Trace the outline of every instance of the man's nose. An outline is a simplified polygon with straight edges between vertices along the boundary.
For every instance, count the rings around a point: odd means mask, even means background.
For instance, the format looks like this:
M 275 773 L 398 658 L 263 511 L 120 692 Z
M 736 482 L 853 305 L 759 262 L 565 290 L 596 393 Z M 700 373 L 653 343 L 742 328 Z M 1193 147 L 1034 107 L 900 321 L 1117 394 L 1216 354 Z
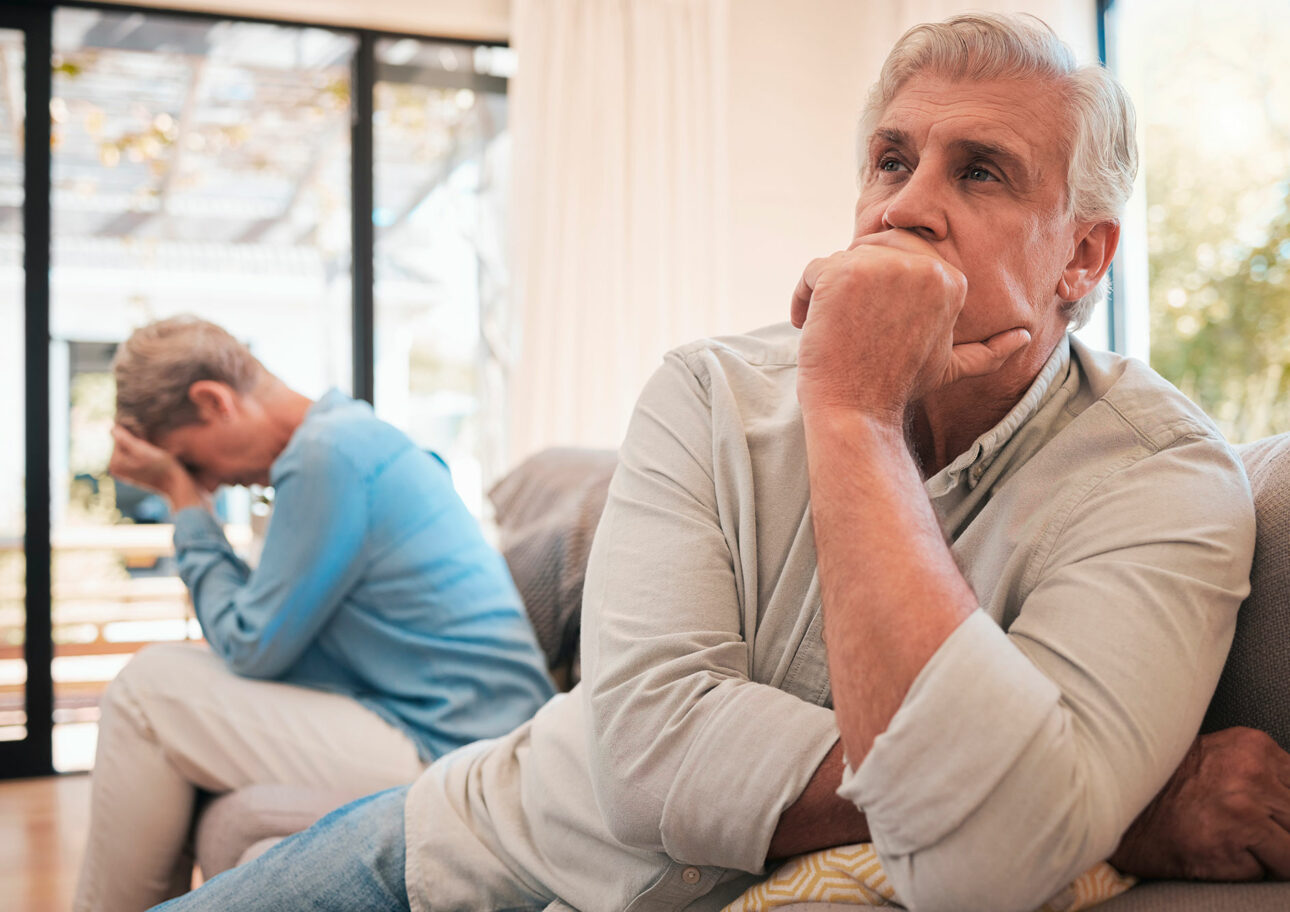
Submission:
M 947 236 L 948 222 L 944 201 L 945 195 L 951 190 L 931 169 L 924 166 L 916 169 L 889 201 L 881 219 L 885 228 L 898 228 L 915 232 L 926 240 L 943 240 Z

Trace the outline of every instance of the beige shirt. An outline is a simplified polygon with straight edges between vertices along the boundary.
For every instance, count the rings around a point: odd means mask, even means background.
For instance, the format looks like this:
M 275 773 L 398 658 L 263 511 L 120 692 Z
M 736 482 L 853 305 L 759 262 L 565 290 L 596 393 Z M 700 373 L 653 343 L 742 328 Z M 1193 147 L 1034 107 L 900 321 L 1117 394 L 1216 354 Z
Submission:
M 1172 772 L 1196 732 L 1230 644 L 1237 607 L 1247 592 L 1255 526 L 1249 489 L 1237 459 L 1201 412 L 1144 365 L 1064 341 L 1016 408 L 925 487 L 981 607 L 932 655 L 887 730 L 839 789 L 865 811 L 896 895 L 916 909 L 1032 908 L 1113 849 L 1126 826 Z M 451 753 L 416 782 L 407 801 L 408 885 L 414 909 L 489 907 L 485 893 L 450 895 L 440 861 L 446 812 L 471 831 L 471 852 L 452 855 L 453 866 L 505 872 L 533 898 L 590 912 L 719 908 L 756 879 L 781 812 L 796 799 L 838 735 L 831 707 L 800 409 L 795 398 L 797 333 L 784 323 L 743 337 L 701 341 L 670 353 L 638 401 L 592 552 L 584 595 L 583 684 L 507 737 Z

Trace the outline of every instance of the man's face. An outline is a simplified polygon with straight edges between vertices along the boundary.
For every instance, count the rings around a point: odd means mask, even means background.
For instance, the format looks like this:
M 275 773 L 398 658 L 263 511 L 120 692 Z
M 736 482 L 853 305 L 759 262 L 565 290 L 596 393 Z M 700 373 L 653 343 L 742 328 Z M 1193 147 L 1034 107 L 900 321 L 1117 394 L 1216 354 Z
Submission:
M 856 208 L 855 238 L 893 229 L 906 229 L 921 237 L 967 277 L 967 298 L 954 329 L 954 342 L 978 341 L 1015 326 L 1027 327 L 1033 337 L 1030 349 L 1045 358 L 1065 328 L 1056 289 L 1063 270 L 1075 251 L 1076 225 L 1066 214 L 1065 176 L 1068 162 L 1058 143 L 1066 128 L 1064 101 L 1052 85 L 1034 80 L 956 81 L 922 74 L 908 81 L 882 114 L 868 141 L 866 175 Z
M 176 458 L 189 472 L 200 486 L 210 491 L 221 485 L 269 484 L 269 470 L 277 454 L 268 444 L 271 438 L 256 421 L 251 411 L 245 408 L 249 401 L 241 397 L 240 405 L 245 406 L 231 413 L 178 428 L 157 436 L 156 445 Z

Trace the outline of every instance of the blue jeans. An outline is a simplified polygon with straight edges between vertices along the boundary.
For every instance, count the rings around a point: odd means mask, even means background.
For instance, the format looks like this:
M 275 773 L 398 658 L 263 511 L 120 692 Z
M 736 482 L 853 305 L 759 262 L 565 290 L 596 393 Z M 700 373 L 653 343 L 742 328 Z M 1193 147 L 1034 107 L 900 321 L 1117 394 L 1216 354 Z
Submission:
M 336 810 L 305 831 L 288 838 L 251 863 L 226 871 L 193 892 L 155 907 L 168 912 L 187 912 L 191 910 L 237 910 L 241 912 L 282 912 L 289 909 L 316 912 L 353 912 L 411 912 L 405 884 L 404 806 L 407 786 L 378 792 Z

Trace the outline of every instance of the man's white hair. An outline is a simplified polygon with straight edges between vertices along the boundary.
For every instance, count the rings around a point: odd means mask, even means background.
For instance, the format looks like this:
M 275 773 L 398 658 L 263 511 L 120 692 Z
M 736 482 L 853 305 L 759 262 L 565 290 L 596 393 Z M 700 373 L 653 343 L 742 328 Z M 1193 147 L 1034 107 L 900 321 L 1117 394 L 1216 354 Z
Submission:
M 1070 48 L 1043 21 L 1033 16 L 974 13 L 954 16 L 942 22 L 917 25 L 906 32 L 891 51 L 869 95 L 860 120 L 859 157 L 862 178 L 868 168 L 865 147 L 879 119 L 906 81 L 925 72 L 954 80 L 1039 79 L 1054 83 L 1069 105 L 1069 128 L 1058 140 L 1068 159 L 1066 190 L 1068 213 L 1078 221 L 1119 220 L 1131 192 L 1138 165 L 1135 112 L 1125 89 L 1105 67 L 1097 65 L 1078 66 Z M 1108 286 L 1105 278 L 1092 293 L 1066 307 L 1071 329 L 1083 326 Z

